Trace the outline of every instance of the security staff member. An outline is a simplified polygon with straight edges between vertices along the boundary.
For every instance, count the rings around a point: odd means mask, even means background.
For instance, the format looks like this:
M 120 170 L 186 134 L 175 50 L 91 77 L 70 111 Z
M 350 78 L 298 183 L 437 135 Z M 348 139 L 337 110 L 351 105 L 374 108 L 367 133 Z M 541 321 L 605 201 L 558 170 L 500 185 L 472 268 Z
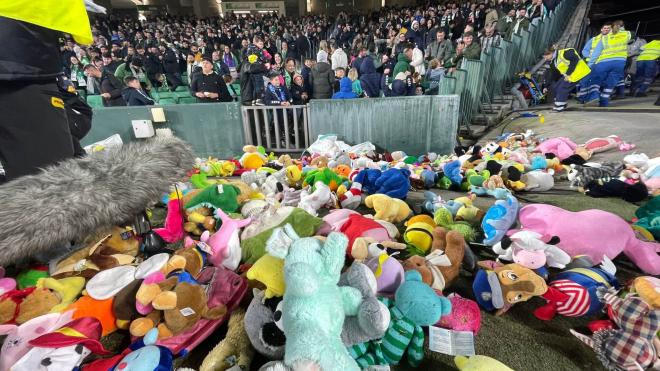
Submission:
M 592 70 L 592 74 L 591 83 L 599 86 L 601 90 L 599 100 L 599 106 L 604 107 L 609 106 L 610 97 L 614 89 L 623 78 L 627 55 L 627 45 L 631 37 L 630 32 L 623 29 L 623 21 L 615 21 L 612 25 L 612 31 L 601 39 L 602 49 L 597 55 L 592 55 L 592 59 L 595 59 L 595 64 Z M 597 93 L 591 90 L 586 99 L 587 102 L 594 101 L 597 97 Z
M 0 79 L 0 165 L 0 182 L 11 180 L 24 175 L 36 173 L 41 168 L 73 156 L 74 149 L 63 98 L 55 78 L 63 74 L 59 48 L 59 38 L 62 32 L 71 33 L 78 42 L 89 44 L 93 40 L 83 0 L 65 0 L 49 3 L 51 17 L 44 15 L 42 3 L 23 0 L 0 2 Z
M 213 64 L 211 58 L 204 58 L 202 62 L 202 71 L 194 76 L 191 85 L 191 90 L 196 97 L 198 102 L 202 103 L 225 102 L 231 102 L 232 100 L 223 77 L 213 71 Z
M 602 38 L 611 32 L 612 27 L 611 23 L 604 23 L 601 27 L 601 33 L 588 40 L 582 50 L 582 56 L 590 68 L 593 68 L 598 55 L 602 49 Z M 596 84 L 592 83 L 591 74 L 583 78 L 578 85 L 577 100 L 585 104 L 587 96 L 591 94 L 591 97 L 597 97 L 600 90 L 600 86 Z
M 635 77 L 631 86 L 631 95 L 636 96 L 646 96 L 646 92 L 650 85 L 653 81 L 658 71 L 658 60 L 660 56 L 660 40 L 654 40 L 641 47 L 641 51 L 637 58 L 636 67 L 636 72 Z
M 563 112 L 567 107 L 567 103 L 570 92 L 575 88 L 576 84 L 590 73 L 590 69 L 587 64 L 578 54 L 573 48 L 556 50 L 551 47 L 544 54 L 544 59 L 551 63 L 552 70 L 557 78 L 552 88 L 554 92 L 554 103 L 553 112 Z

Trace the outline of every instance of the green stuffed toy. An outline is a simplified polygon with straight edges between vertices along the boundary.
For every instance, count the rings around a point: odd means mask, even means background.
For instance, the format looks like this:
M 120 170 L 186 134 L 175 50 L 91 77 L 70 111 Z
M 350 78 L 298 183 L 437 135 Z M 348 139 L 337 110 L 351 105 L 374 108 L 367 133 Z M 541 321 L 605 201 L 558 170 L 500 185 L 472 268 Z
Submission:
M 290 223 L 298 236 L 305 237 L 313 236 L 323 223 L 323 220 L 311 215 L 302 209 L 298 208 L 292 208 L 290 214 L 284 218 L 282 222 L 271 228 L 264 230 L 250 238 L 243 239 L 241 242 L 242 258 L 242 262 L 248 264 L 255 264 L 266 252 L 266 242 L 271 236 L 276 227 L 282 227 Z
M 436 211 L 434 215 L 434 221 L 437 225 L 443 227 L 448 230 L 453 230 L 457 231 L 462 234 L 465 240 L 469 242 L 475 240 L 477 236 L 477 233 L 474 228 L 471 224 L 465 221 L 454 221 L 454 219 L 451 211 L 444 207 L 439 207 Z
M 348 240 L 344 234 L 334 232 L 329 234 L 324 244 L 317 238 L 298 238 L 291 226 L 288 225 L 275 231 L 267 244 L 270 254 L 284 259 L 286 290 L 282 303 L 282 329 L 286 337 L 284 365 L 295 370 L 307 370 L 311 369 L 353 371 L 361 369 L 349 354 L 341 339 L 343 324 L 346 316 L 356 316 L 363 298 L 359 289 L 348 286 L 338 287 L 341 271 L 344 265 Z
M 208 207 L 214 210 L 219 208 L 227 214 L 236 212 L 239 208 L 238 196 L 240 195 L 240 191 L 238 187 L 232 185 L 224 184 L 222 185 L 212 185 L 205 188 L 198 194 L 191 199 L 185 206 L 185 207 L 189 212 L 201 207 Z
M 314 190 L 314 184 L 319 181 L 327 185 L 332 190 L 330 191 L 336 192 L 338 187 L 343 183 L 346 179 L 342 177 L 337 174 L 331 169 L 326 167 L 321 169 L 312 170 L 308 172 L 304 180 L 303 186 L 312 185 L 312 193 Z

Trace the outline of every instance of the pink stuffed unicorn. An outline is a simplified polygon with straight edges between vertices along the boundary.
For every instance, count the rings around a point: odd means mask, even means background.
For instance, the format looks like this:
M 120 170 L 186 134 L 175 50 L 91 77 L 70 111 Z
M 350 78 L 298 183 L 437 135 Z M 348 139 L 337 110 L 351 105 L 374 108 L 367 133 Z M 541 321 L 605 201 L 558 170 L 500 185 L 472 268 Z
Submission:
M 637 239 L 634 231 L 626 221 L 614 214 L 605 211 L 592 209 L 578 212 L 571 212 L 554 206 L 542 204 L 529 204 L 520 209 L 519 216 L 521 230 L 528 230 L 537 232 L 542 235 L 559 237 L 560 241 L 559 247 L 572 257 L 586 255 L 596 264 L 602 263 L 604 256 L 613 259 L 622 252 L 644 272 L 654 275 L 660 275 L 660 244 L 653 242 L 648 242 Z
M 181 200 L 177 198 L 173 198 L 168 201 L 168 212 L 165 220 L 165 224 L 163 228 L 155 228 L 154 231 L 168 243 L 175 243 L 183 239 L 185 233 L 183 227 L 183 217 L 181 204 Z
M 72 320 L 73 311 L 68 311 L 61 313 L 50 313 L 32 319 L 18 326 L 11 324 L 0 325 L 0 336 L 7 335 L 0 349 L 1 356 L 0 359 L 0 371 L 7 371 L 33 347 L 28 342 L 33 339 L 57 329 L 68 323 Z
M 219 208 L 216 211 L 216 216 L 222 220 L 222 224 L 219 230 L 212 235 L 207 230 L 202 234 L 200 240 L 208 246 L 210 251 L 205 251 L 209 254 L 208 258 L 210 263 L 216 267 L 223 266 L 233 271 L 237 269 L 240 263 L 241 255 L 241 251 L 239 237 L 239 230 L 251 223 L 252 218 L 242 219 L 232 219 Z

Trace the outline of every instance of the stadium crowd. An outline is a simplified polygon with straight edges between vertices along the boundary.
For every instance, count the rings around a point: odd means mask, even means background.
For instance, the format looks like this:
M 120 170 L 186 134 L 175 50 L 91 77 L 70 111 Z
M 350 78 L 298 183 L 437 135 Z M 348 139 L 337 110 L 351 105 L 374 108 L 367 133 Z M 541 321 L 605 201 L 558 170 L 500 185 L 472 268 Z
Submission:
M 244 104 L 262 104 L 275 105 L 304 104 L 310 99 L 347 98 L 435 94 L 442 78 L 460 66 L 462 59 L 479 59 L 481 52 L 526 29 L 534 18 L 545 17 L 557 4 L 558 0 L 484 0 L 429 4 L 415 8 L 385 8 L 367 15 L 340 15 L 334 18 L 323 15 L 313 15 L 297 18 L 279 17 L 273 14 L 246 15 L 226 14 L 222 17 L 199 19 L 188 17 L 163 16 L 144 19 L 118 18 L 111 15 L 92 19 L 94 43 L 90 48 L 78 45 L 71 39 L 63 39 L 61 48 L 64 73 L 77 88 L 89 94 L 101 94 L 105 106 L 152 104 L 152 90 L 165 88 L 173 91 L 182 86 L 188 86 L 198 102 L 210 102 L 240 100 Z M 240 82 L 240 95 L 233 87 Z

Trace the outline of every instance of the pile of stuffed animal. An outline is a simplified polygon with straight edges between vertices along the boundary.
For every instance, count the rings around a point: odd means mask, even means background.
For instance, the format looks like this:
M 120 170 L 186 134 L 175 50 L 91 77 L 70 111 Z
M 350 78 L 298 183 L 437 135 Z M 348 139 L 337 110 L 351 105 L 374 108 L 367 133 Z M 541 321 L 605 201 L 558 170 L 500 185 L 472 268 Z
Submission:
M 556 315 L 597 318 L 608 313 L 610 320 L 590 323 L 593 334 L 573 333 L 593 349 L 608 369 L 647 369 L 658 363 L 660 318 L 660 261 L 658 196 L 639 210 L 635 225 L 601 209 L 572 212 L 545 204 L 520 205 L 515 192 L 550 190 L 561 172 L 591 195 L 594 181 L 606 189 L 622 171 L 637 171 L 624 181 L 626 195 L 632 186 L 643 190 L 645 198 L 658 192 L 659 161 L 639 154 L 626 156 L 627 167 L 607 164 L 597 167 L 585 165 L 592 151 L 621 142 L 611 138 L 576 146 L 565 137 L 542 141 L 530 133 L 504 135 L 498 143 L 458 150 L 456 155 L 442 157 L 432 153 L 415 157 L 399 152 L 388 153 L 329 151 L 294 159 L 286 155 L 276 158 L 251 145 L 239 160 L 198 159 L 188 176 L 161 199 L 168 211 L 163 226 L 152 229 L 147 212 L 129 226 L 119 226 L 99 236 L 91 236 L 83 247 L 53 261 L 16 270 L 12 279 L 0 270 L 0 334 L 7 335 L 1 348 L 0 371 L 65 369 L 100 370 L 169 370 L 228 319 L 228 334 L 205 358 L 199 370 L 249 370 L 256 353 L 269 360 L 260 370 L 355 370 L 406 363 L 417 367 L 424 358 L 425 327 L 434 326 L 479 334 L 481 310 L 501 315 L 517 303 L 539 296 L 547 302 L 533 313 L 541 320 L 550 320 Z M 623 253 L 644 273 L 628 285 L 620 286 L 612 259 Z M 459 370 L 510 370 L 507 366 L 487 356 L 456 357 Z M 407 199 L 411 189 L 461 189 L 466 195 L 448 201 L 428 190 L 418 205 Z M 124 334 L 132 343 L 128 348 L 108 350 L 99 341 L 112 333 Z M 472 202 L 485 194 L 498 199 L 484 211 Z M 468 292 L 455 292 L 451 286 L 460 279 L 473 281 Z

